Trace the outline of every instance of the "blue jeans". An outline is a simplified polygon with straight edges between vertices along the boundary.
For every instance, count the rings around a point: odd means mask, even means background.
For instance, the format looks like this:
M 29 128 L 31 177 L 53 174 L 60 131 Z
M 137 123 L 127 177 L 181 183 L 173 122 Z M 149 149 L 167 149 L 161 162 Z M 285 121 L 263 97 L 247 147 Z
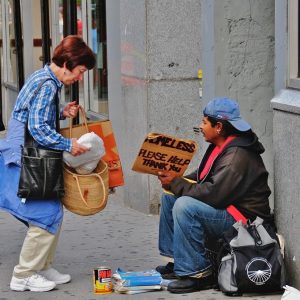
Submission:
M 230 228 L 236 222 L 226 210 L 216 209 L 192 197 L 184 196 L 177 198 L 169 194 L 163 194 L 161 200 L 161 206 L 159 230 L 159 251 L 162 256 L 174 258 L 174 272 L 179 276 L 192 276 L 210 269 L 211 264 L 206 255 L 204 242 L 206 237 L 219 238 L 223 232 Z

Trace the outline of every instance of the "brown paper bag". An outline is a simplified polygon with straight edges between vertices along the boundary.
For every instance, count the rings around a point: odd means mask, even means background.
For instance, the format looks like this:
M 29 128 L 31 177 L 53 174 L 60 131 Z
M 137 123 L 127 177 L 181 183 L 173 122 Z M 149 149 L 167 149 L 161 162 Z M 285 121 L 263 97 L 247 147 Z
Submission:
M 60 129 L 60 133 L 65 137 L 70 138 L 78 138 L 84 134 L 89 132 L 93 132 L 102 138 L 104 143 L 105 151 L 105 155 L 101 158 L 108 164 L 109 178 L 109 187 L 111 188 L 124 185 L 124 178 L 120 159 L 114 135 L 111 123 L 109 120 L 101 121 L 87 122 L 86 116 L 84 110 L 82 109 L 80 110 L 82 121 L 82 123 L 78 125 L 74 125 L 73 126 L 71 122 L 69 127 Z
M 149 174 L 158 175 L 158 172 L 172 172 L 179 176 L 182 176 L 187 168 L 193 156 L 197 150 L 197 145 L 195 141 L 181 139 L 171 136 L 159 133 L 149 133 L 145 139 L 140 149 L 132 168 L 135 171 Z

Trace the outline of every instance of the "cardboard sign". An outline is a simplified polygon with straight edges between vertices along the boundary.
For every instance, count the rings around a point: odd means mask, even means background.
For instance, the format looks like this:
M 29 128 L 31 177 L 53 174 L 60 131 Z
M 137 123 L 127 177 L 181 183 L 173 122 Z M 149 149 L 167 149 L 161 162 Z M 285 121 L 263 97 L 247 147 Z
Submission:
M 149 174 L 158 175 L 158 172 L 172 172 L 179 176 L 182 176 L 189 164 L 193 156 L 197 150 L 197 145 L 195 141 L 181 139 L 163 134 L 157 133 L 149 133 L 143 143 L 140 149 L 132 168 L 135 171 Z

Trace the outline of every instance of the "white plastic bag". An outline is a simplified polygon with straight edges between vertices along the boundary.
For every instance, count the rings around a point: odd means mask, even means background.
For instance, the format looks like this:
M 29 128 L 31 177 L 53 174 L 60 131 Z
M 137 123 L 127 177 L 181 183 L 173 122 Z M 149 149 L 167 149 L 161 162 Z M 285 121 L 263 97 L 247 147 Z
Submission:
M 75 171 L 79 174 L 85 175 L 88 174 L 92 173 L 95 168 L 96 168 L 99 161 L 99 159 L 96 159 L 96 160 L 86 163 L 76 168 L 75 167 Z
M 89 148 L 89 151 L 77 156 L 73 156 L 71 153 L 64 151 L 63 155 L 63 159 L 65 163 L 69 166 L 73 168 L 80 174 L 88 174 L 92 172 L 96 167 L 101 157 L 105 154 L 105 150 L 103 140 L 97 135 L 93 132 L 82 135 L 77 141 L 78 143 L 83 145 Z
M 300 298 L 300 291 L 295 288 L 294 288 L 290 286 L 286 285 L 282 287 L 285 289 L 284 295 L 283 293 L 281 300 L 299 300 Z

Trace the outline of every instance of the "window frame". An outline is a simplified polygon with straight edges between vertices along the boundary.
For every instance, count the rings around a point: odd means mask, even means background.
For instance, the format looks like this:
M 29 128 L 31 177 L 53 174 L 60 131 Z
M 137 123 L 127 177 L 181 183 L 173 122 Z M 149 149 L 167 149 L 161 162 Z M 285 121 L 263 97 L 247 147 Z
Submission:
M 300 38 L 299 39 L 300 32 L 299 28 L 300 26 L 300 21 L 299 14 L 300 6 L 298 0 L 288 0 L 288 54 L 287 87 L 291 88 L 300 89 L 300 57 L 299 53 L 300 47 L 299 48 Z
M 2 20 L 4 25 L 3 30 L 3 37 L 2 35 L 3 43 L 3 64 L 5 65 L 9 64 L 9 67 L 12 67 L 10 58 L 9 57 L 9 52 L 12 49 L 6 46 L 13 42 L 14 42 L 16 65 L 16 70 L 15 68 L 16 76 L 15 81 L 12 82 L 10 72 L 8 67 L 4 68 L 2 85 L 14 91 L 19 91 L 22 87 L 24 83 L 24 69 L 23 50 L 22 27 L 22 20 L 20 4 L 20 0 L 11 0 L 14 19 L 12 25 L 14 29 L 14 39 L 10 40 L 9 30 L 8 26 L 9 22 L 9 5 L 7 2 L 3 3 Z

